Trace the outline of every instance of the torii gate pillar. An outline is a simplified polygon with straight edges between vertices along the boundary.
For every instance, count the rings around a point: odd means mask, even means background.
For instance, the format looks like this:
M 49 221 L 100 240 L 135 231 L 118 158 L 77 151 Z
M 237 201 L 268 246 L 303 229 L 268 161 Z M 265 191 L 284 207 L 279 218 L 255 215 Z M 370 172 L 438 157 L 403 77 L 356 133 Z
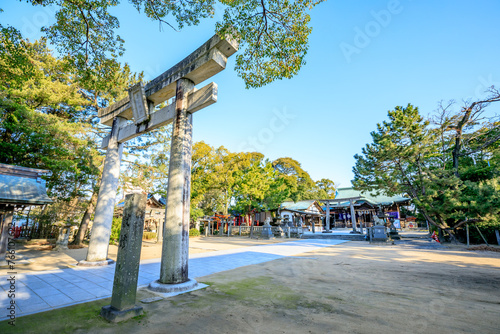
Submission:
M 188 79 L 179 79 L 176 85 L 175 115 L 173 125 L 170 157 L 165 226 L 164 231 L 160 276 L 159 283 L 166 284 L 176 284 L 188 281 L 188 265 L 190 210 L 190 190 L 192 146 L 192 114 L 187 113 L 187 93 L 193 89 L 194 83 Z
M 126 118 L 116 117 L 113 120 L 107 152 L 104 164 L 100 188 L 95 212 L 91 238 L 89 244 L 87 256 L 85 261 L 80 261 L 77 265 L 84 266 L 94 266 L 105 265 L 115 262 L 107 258 L 109 246 L 109 241 L 115 204 L 116 194 L 119 183 L 120 166 L 121 162 L 123 147 L 123 143 L 118 143 L 118 135 L 120 127 L 126 122 Z

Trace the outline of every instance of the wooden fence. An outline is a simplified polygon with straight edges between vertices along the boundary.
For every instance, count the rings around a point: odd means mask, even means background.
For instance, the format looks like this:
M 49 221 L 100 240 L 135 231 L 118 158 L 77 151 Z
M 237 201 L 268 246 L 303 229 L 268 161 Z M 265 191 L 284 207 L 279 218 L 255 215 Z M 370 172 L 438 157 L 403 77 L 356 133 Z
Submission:
M 234 235 L 249 236 L 251 232 L 251 226 L 230 226 L 229 233 L 225 233 L 226 237 L 228 234 L 229 236 Z M 302 234 L 304 229 L 299 227 L 290 227 L 290 237 L 298 237 Z M 264 227 L 262 226 L 253 226 L 253 236 L 258 237 L 260 236 Z M 271 228 L 274 235 L 276 237 L 280 236 L 279 227 L 273 225 Z M 286 228 L 282 228 L 283 233 L 286 238 Z
M 59 227 L 52 225 L 42 225 L 37 227 L 35 226 L 18 226 L 14 227 L 14 238 L 26 238 L 27 240 L 36 239 L 47 239 L 56 238 L 59 232 Z

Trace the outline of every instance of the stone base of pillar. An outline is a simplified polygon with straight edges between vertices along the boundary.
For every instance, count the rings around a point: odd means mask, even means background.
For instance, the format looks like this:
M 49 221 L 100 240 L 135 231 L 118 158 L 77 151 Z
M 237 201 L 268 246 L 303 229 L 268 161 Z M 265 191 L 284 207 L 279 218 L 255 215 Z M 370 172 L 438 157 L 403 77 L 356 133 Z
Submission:
M 109 265 L 115 263 L 115 261 L 111 259 L 106 259 L 108 260 L 98 261 L 87 261 L 83 260 L 78 262 L 77 265 L 83 267 L 93 267 L 104 266 Z
M 193 289 L 197 286 L 198 282 L 196 280 L 192 279 L 188 279 L 188 281 L 182 283 L 174 284 L 167 284 L 161 283 L 157 280 L 149 284 L 148 289 L 152 291 L 164 293 L 185 292 L 185 291 Z
M 143 307 L 139 306 L 135 306 L 129 309 L 119 310 L 109 305 L 106 306 L 102 307 L 100 314 L 101 316 L 110 322 L 119 322 L 127 320 L 133 317 L 138 316 L 143 314 Z

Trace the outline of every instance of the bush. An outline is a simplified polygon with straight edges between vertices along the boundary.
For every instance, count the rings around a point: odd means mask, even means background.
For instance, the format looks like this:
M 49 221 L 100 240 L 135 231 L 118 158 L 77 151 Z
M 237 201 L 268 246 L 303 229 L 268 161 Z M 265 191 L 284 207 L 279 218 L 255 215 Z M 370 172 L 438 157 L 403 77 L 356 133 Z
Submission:
M 194 228 L 191 228 L 189 231 L 189 236 L 192 237 L 200 236 L 200 231 Z
M 157 233 L 155 232 L 144 232 L 143 235 L 143 239 L 149 240 L 154 239 L 158 238 L 157 237 Z
M 120 236 L 122 220 L 122 218 L 113 218 L 111 230 L 110 240 L 110 244 L 118 244 Z

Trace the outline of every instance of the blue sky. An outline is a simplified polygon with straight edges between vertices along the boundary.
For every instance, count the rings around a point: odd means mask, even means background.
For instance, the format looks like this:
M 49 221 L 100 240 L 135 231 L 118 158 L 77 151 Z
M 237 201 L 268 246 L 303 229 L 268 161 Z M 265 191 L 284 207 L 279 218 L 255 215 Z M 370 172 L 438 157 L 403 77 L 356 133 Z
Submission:
M 227 69 L 200 85 L 213 81 L 219 85 L 218 102 L 194 115 L 194 139 L 217 147 L 222 145 L 232 151 L 260 151 L 268 158 L 291 157 L 299 161 L 313 179 L 329 178 L 342 187 L 350 186 L 354 157 L 371 139 L 370 132 L 374 130 L 377 123 L 386 119 L 387 111 L 398 105 L 417 105 L 424 116 L 432 113 L 440 100 L 456 99 L 459 108 L 463 99 L 482 97 L 485 89 L 493 84 L 500 88 L 500 4 L 499 0 L 455 1 L 406 0 L 392 1 L 352 1 L 328 1 L 319 5 L 311 11 L 313 30 L 305 66 L 292 80 L 280 80 L 262 88 L 247 90 L 234 70 L 234 57 L 230 58 Z M 119 17 L 121 26 L 118 32 L 125 41 L 126 54 L 121 61 L 129 63 L 134 71 L 145 71 L 145 80 L 150 80 L 178 62 L 213 35 L 215 19 L 221 15 L 219 9 L 214 20 L 203 21 L 199 26 L 186 28 L 178 33 L 165 26 L 160 32 L 158 24 L 137 13 L 125 0 L 124 4 L 110 11 Z M 39 38 L 39 27 L 52 21 L 53 12 L 47 8 L 34 7 L 25 3 L 11 1 L 0 6 L 5 12 L 0 15 L 0 22 L 18 27 L 30 39 Z M 491 106 L 490 113 L 500 113 L 500 106 Z

